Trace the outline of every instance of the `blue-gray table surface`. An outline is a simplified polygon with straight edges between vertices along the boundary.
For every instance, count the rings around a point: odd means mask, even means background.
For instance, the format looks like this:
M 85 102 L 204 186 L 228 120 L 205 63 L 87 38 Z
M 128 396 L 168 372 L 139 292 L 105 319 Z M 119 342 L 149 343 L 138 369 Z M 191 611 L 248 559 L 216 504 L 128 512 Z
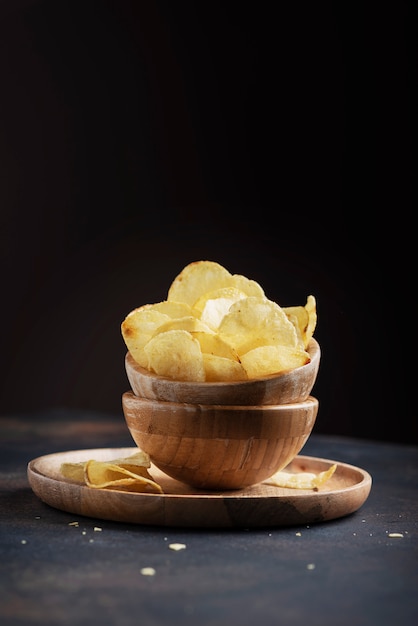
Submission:
M 26 475 L 28 461 L 39 456 L 67 450 L 107 447 L 129 447 L 134 445 L 122 416 L 58 409 L 26 415 L 12 415 L 0 417 L 0 625 L 5 626 L 53 625 L 148 626 L 158 625 L 209 626 L 331 625 L 380 626 L 412 626 L 418 623 L 418 447 L 313 434 L 301 454 L 335 460 L 360 467 L 371 473 L 373 482 L 370 496 L 354 514 L 325 523 L 280 528 L 236 529 L 194 529 L 142 526 L 86 518 L 57 510 L 42 502 L 31 490 Z M 169 547 L 174 542 L 187 547 L 176 552 Z M 142 568 L 152 568 L 156 575 L 144 576 Z

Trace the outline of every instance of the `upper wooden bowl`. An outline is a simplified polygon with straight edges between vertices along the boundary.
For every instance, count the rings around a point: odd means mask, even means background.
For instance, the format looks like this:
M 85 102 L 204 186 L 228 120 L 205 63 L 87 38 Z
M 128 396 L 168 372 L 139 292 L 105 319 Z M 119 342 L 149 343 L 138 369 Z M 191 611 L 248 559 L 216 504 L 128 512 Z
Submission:
M 308 349 L 311 359 L 309 363 L 301 367 L 279 374 L 261 378 L 244 381 L 224 382 L 196 382 L 180 381 L 160 376 L 138 365 L 128 351 L 125 358 L 125 366 L 127 375 L 131 388 L 135 395 L 146 398 L 172 402 L 185 402 L 207 404 L 236 405 L 265 405 L 286 404 L 304 401 L 309 397 L 315 383 L 319 367 L 321 353 L 319 344 L 315 339 L 311 339 Z
M 152 462 L 161 470 L 171 477 L 198 488 L 217 490 L 241 489 L 265 480 L 288 465 L 304 446 L 313 428 L 318 410 L 318 400 L 310 396 L 303 402 L 291 404 L 255 406 L 208 405 L 167 402 L 142 398 L 129 391 L 122 395 L 122 406 L 127 425 L 132 437 L 139 448 L 148 453 Z

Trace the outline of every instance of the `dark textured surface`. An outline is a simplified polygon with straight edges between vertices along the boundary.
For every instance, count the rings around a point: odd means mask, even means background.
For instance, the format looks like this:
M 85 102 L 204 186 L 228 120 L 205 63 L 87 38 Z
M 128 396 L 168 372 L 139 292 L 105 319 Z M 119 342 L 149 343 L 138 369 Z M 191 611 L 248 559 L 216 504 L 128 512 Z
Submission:
M 32 624 L 126 626 L 170 624 L 244 626 L 286 624 L 391 626 L 395 623 L 412 626 L 418 618 L 417 588 L 418 584 L 418 447 L 316 435 L 312 435 L 303 450 L 304 454 L 346 462 L 367 470 L 374 478 L 370 496 L 358 512 L 332 522 L 299 527 L 203 531 L 131 525 L 79 517 L 56 510 L 41 502 L 30 489 L 26 477 L 26 465 L 31 458 L 60 451 L 87 448 L 133 446 L 122 416 L 78 411 L 53 410 L 26 415 L 4 415 L 0 421 L 0 622 L 6 626 L 28 626 Z M 152 567 L 157 572 L 151 578 L 140 573 L 142 567 Z M 169 548 L 170 543 L 184 543 L 186 548 L 176 552 Z M 388 533 L 401 533 L 403 538 L 390 538 Z

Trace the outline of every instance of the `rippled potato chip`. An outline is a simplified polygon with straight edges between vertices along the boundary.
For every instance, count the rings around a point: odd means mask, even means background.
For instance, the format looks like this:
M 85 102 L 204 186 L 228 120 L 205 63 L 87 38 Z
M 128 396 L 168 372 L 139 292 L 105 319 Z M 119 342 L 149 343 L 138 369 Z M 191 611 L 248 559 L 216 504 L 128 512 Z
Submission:
M 333 475 L 337 467 L 337 464 L 333 464 L 330 468 L 317 474 L 309 472 L 302 472 L 294 473 L 286 471 L 281 471 L 277 472 L 264 483 L 280 487 L 287 488 L 292 488 L 310 490 L 316 490 L 327 482 Z
M 305 307 L 308 312 L 309 318 L 308 325 L 305 334 L 305 346 L 306 348 L 314 334 L 317 322 L 316 300 L 313 295 L 309 295 Z
M 312 337 L 317 323 L 316 302 L 314 296 L 309 295 L 305 306 L 282 307 L 285 313 L 295 326 L 298 334 L 305 348 L 307 348 Z
M 218 263 L 210 261 L 198 261 L 188 264 L 173 281 L 169 289 L 167 299 L 169 301 L 184 302 L 192 306 L 196 303 L 201 296 L 207 292 L 212 291 L 219 288 L 228 286 L 231 278 L 231 273 Z
M 208 382 L 234 381 L 247 380 L 248 378 L 247 374 L 242 364 L 238 361 L 229 358 L 218 356 L 213 354 L 203 353 L 203 361 L 205 372 L 205 380 Z
M 154 335 L 171 330 L 184 330 L 191 333 L 195 333 L 200 332 L 209 334 L 213 332 L 208 325 L 198 318 L 191 315 L 182 317 L 171 319 L 161 324 L 155 331 Z
M 234 303 L 247 297 L 247 295 L 242 291 L 234 287 L 224 287 L 206 293 L 198 299 L 194 306 L 200 314 L 200 319 L 207 323 L 209 327 L 215 330 L 218 328 L 224 316 L 228 313 L 230 308 Z
M 99 461 L 93 459 L 86 462 L 84 469 L 84 474 L 86 485 L 91 488 L 98 489 L 112 489 L 127 490 L 131 492 L 141 492 L 162 493 L 162 489 L 160 485 L 154 481 L 145 468 L 138 469 L 135 472 L 115 463 Z
M 199 341 L 192 336 L 187 330 L 170 330 L 156 335 L 150 339 L 144 347 L 144 351 L 148 360 L 148 368 L 159 375 L 177 380 L 183 380 L 201 382 L 205 381 L 205 372 L 202 354 Z
M 305 341 L 306 333 L 309 321 L 309 314 L 304 306 L 296 306 L 292 307 L 282 307 L 287 316 L 294 326 L 298 337 L 298 342 L 300 346 L 305 347 Z
M 144 346 L 153 336 L 159 326 L 171 319 L 168 315 L 159 311 L 148 305 L 145 305 L 130 312 L 122 323 L 121 328 L 122 336 L 129 351 L 137 363 L 143 367 L 148 368 L 148 360 L 144 350 Z
M 246 372 L 249 379 L 265 376 L 279 372 L 285 372 L 302 366 L 310 362 L 310 355 L 304 350 L 300 348 L 280 345 L 263 345 L 255 348 L 242 355 L 240 359 L 243 367 Z
M 234 288 L 249 296 L 264 297 L 264 290 L 257 282 L 239 274 L 231 274 L 228 270 L 218 263 L 211 261 L 197 261 L 189 264 L 176 276 L 169 289 L 167 299 L 169 301 L 185 302 L 193 307 L 204 294 L 223 288 Z
M 187 304 L 182 302 L 169 301 L 165 300 L 160 302 L 146 305 L 143 306 L 160 312 L 169 316 L 170 318 L 175 319 L 193 315 L 197 316 L 192 307 Z
M 238 274 L 233 274 L 231 278 L 231 286 L 243 292 L 248 296 L 262 298 L 266 297 L 263 288 L 257 282 L 242 275 Z
M 90 487 L 98 489 L 119 489 L 137 492 L 143 492 L 162 493 L 162 489 L 153 479 L 147 470 L 151 465 L 148 453 L 140 450 L 128 457 L 114 459 L 110 461 L 99 461 L 92 459 L 83 462 L 61 463 L 61 474 L 66 478 L 81 483 L 85 484 Z
M 298 318 L 294 314 L 290 313 L 286 313 L 288 318 L 290 322 L 294 325 L 297 337 L 298 345 L 301 349 L 305 349 L 305 340 L 304 335 L 300 326 Z
M 282 345 L 297 347 L 298 340 L 295 328 L 282 309 L 275 303 L 265 298 L 249 297 L 233 304 L 228 313 L 223 319 L 218 329 L 219 336 L 233 347 L 240 356 L 257 347 L 264 345 Z
M 232 346 L 219 337 L 219 335 L 213 332 L 191 332 L 192 336 L 198 340 L 201 348 L 202 353 L 211 354 L 230 359 L 235 361 L 239 361 L 238 355 Z

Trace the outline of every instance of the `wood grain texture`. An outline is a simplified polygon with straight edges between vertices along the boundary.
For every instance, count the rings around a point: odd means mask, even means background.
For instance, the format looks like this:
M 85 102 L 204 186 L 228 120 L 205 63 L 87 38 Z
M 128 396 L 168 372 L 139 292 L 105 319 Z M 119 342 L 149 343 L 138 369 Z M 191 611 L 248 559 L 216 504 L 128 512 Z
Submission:
M 231 491 L 207 491 L 197 490 L 167 476 L 155 467 L 151 467 L 152 476 L 163 486 L 164 494 L 144 494 L 110 490 L 92 489 L 63 478 L 60 472 L 61 463 L 85 461 L 91 458 L 98 460 L 109 460 L 134 453 L 136 448 L 111 449 L 105 448 L 62 452 L 35 458 L 28 464 L 27 473 L 31 488 L 42 501 L 55 508 L 75 514 L 105 520 L 146 525 L 209 528 L 286 526 L 327 521 L 351 514 L 362 506 L 370 493 L 372 478 L 366 471 L 352 465 L 331 460 L 299 455 L 288 467 L 289 471 L 308 471 L 318 473 L 337 463 L 337 469 L 329 481 L 317 491 L 281 488 L 261 483 L 243 490 Z
M 242 405 L 263 405 L 286 404 L 305 400 L 311 393 L 316 380 L 320 362 L 321 351 L 318 342 L 312 339 L 308 348 L 311 359 L 310 363 L 288 372 L 263 378 L 245 381 L 225 382 L 209 382 L 201 383 L 197 382 L 177 381 L 159 376 L 139 366 L 128 352 L 125 358 L 125 368 L 130 385 L 135 395 L 146 398 L 175 402 L 189 402 L 205 404 Z
M 237 489 L 261 482 L 287 465 L 300 451 L 310 435 L 316 419 L 319 404 L 317 399 L 311 396 L 303 402 L 285 405 L 247 406 L 225 406 L 164 402 L 137 397 L 133 392 L 125 392 L 122 397 L 123 410 L 128 428 L 137 446 L 148 453 L 154 464 L 170 476 L 199 488 L 212 489 Z

